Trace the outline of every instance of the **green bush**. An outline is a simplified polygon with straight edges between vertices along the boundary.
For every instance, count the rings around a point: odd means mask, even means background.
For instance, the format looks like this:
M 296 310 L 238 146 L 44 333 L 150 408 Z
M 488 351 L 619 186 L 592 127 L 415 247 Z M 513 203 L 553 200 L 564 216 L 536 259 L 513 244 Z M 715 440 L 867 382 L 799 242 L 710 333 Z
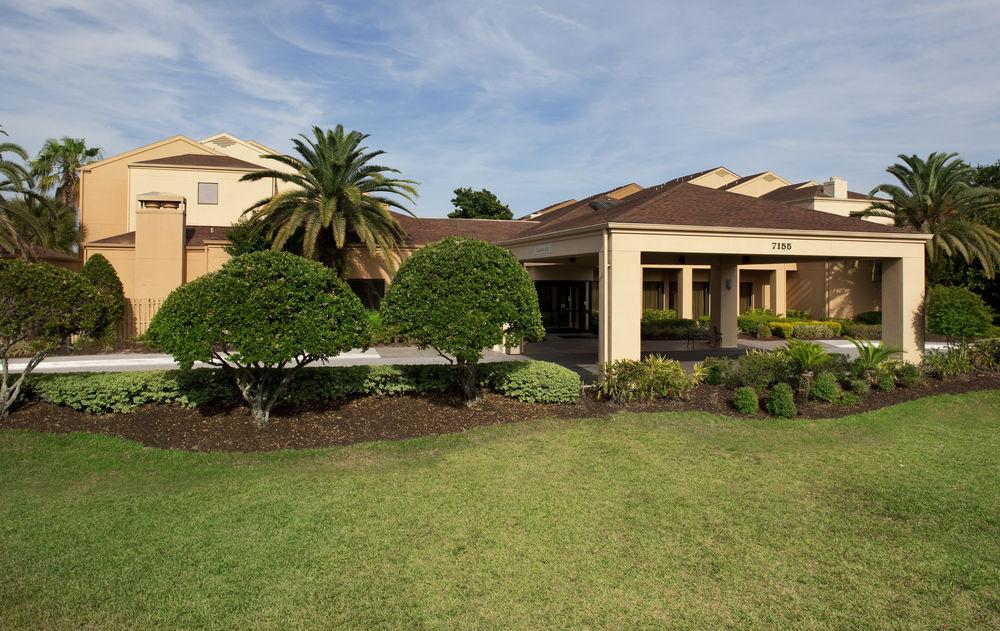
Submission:
M 922 380 L 922 375 L 919 367 L 913 364 L 906 362 L 901 362 L 897 364 L 895 371 L 895 378 L 896 382 L 900 387 L 907 388 L 917 387 Z
M 846 379 L 846 385 L 850 391 L 852 393 L 858 396 L 863 396 L 869 393 L 871 387 L 867 380 L 852 376 Z
M 854 323 L 869 325 L 882 325 L 882 311 L 868 311 L 856 314 L 852 319 Z
M 698 384 L 698 374 L 687 374 L 677 361 L 660 356 L 652 355 L 642 361 L 630 360 L 619 360 L 602 364 L 595 388 L 598 398 L 607 398 L 620 403 L 636 400 L 645 401 L 661 398 L 687 398 L 691 391 Z
M 833 329 L 825 325 L 819 325 L 803 323 L 794 327 L 794 338 L 810 340 L 816 339 L 829 339 L 835 336 Z
M 794 335 L 795 323 L 786 321 L 771 321 L 769 324 L 773 334 L 778 337 L 786 339 L 791 339 Z
M 729 373 L 727 384 L 731 387 L 747 386 L 753 388 L 757 393 L 762 393 L 774 383 L 789 380 L 792 376 L 791 363 L 787 355 L 781 351 L 764 351 L 750 350 L 747 354 L 739 358 L 736 368 Z
M 860 405 L 862 401 L 861 396 L 853 392 L 843 391 L 837 401 L 839 405 L 847 406 L 851 407 Z
M 882 336 L 882 325 L 878 324 L 847 323 L 843 328 L 843 335 L 858 339 L 879 340 Z
M 496 393 L 521 401 L 531 403 L 552 403 L 567 404 L 577 402 L 582 385 L 580 376 L 570 369 L 553 363 L 536 361 L 512 361 L 483 365 L 480 371 L 481 383 Z
M 686 339 L 694 332 L 704 331 L 708 328 L 698 321 L 689 319 L 676 318 L 674 319 L 662 319 L 651 321 L 645 321 L 641 323 L 641 334 L 643 339 L 671 339 L 675 340 Z
M 728 374 L 735 369 L 736 362 L 730 358 L 720 357 L 707 357 L 702 364 L 704 372 L 704 383 L 711 385 L 721 385 L 726 382 Z
M 922 368 L 926 374 L 938 378 L 947 378 L 973 372 L 972 354 L 966 344 L 947 347 L 946 349 L 929 351 L 925 354 Z
M 105 307 L 102 294 L 84 276 L 65 269 L 42 263 L 27 263 L 17 259 L 0 260 L 0 368 L 0 419 L 6 418 L 20 394 L 26 379 L 37 365 L 69 337 L 76 334 L 93 334 Z M 9 373 L 9 361 L 15 348 L 31 355 L 24 370 L 16 374 Z
M 770 328 L 767 324 L 775 318 L 771 311 L 766 309 L 750 309 L 740 314 L 737 319 L 738 328 L 741 333 L 754 336 L 761 338 L 770 336 Z
M 878 374 L 874 384 L 873 384 L 876 389 L 883 391 L 890 391 L 895 389 L 896 383 L 895 372 L 891 370 L 883 370 Z
M 105 338 L 112 335 L 124 314 L 126 306 L 126 301 L 123 290 L 123 286 L 114 268 L 102 254 L 94 254 L 88 258 L 81 270 L 80 274 L 89 281 L 98 291 L 101 297 L 101 311 L 92 333 L 94 338 Z
M 795 309 L 787 309 L 784 317 L 789 320 L 810 320 L 811 316 L 809 312 L 805 310 Z
M 812 399 L 825 402 L 833 402 L 838 400 L 842 393 L 841 387 L 836 376 L 830 372 L 820 372 L 813 380 L 811 385 L 810 396 Z
M 970 362 L 975 370 L 982 372 L 996 372 L 1000 371 L 1000 339 L 996 338 L 992 338 L 976 341 L 970 346 L 969 353 Z
M 189 369 L 196 360 L 222 367 L 232 374 L 257 426 L 266 427 L 272 407 L 301 368 L 313 362 L 369 343 L 368 315 L 356 296 L 334 271 L 316 262 L 284 252 L 264 251 L 236 257 L 214 272 L 179 287 L 170 294 L 152 320 L 145 337 L 149 347 L 172 354 L 183 369 Z
M 667 308 L 665 309 L 644 309 L 642 316 L 642 323 L 653 323 L 665 321 L 669 321 L 678 319 L 677 310 Z
M 993 313 L 979 295 L 964 287 L 935 286 L 929 289 L 926 312 L 927 330 L 931 333 L 955 339 L 966 339 L 982 337 L 990 333 L 992 325 Z
M 509 250 L 483 241 L 458 237 L 449 237 L 421 248 L 402 263 L 381 305 L 382 321 L 399 335 L 423 348 L 431 347 L 443 355 L 453 357 L 460 368 L 463 394 L 467 399 L 475 399 L 477 387 L 476 367 L 485 349 L 501 344 L 516 346 L 525 340 L 541 340 L 544 336 L 536 290 L 525 269 Z
M 188 370 L 111 373 L 69 373 L 34 375 L 27 381 L 30 398 L 94 414 L 127 413 L 144 404 L 173 404 L 189 407 L 238 402 L 241 397 L 231 378 L 221 370 L 201 368 Z M 457 389 L 458 380 L 455 366 L 446 365 L 378 365 L 306 368 L 301 371 L 278 399 L 282 404 L 294 406 L 322 404 L 354 396 L 389 396 L 448 392 Z M 549 362 L 527 361 L 487 363 L 480 372 L 480 385 L 504 396 L 527 402 L 550 403 L 572 403 L 580 392 L 580 377 L 570 370 Z
M 773 416 L 785 418 L 795 417 L 798 412 L 794 399 L 793 391 L 790 385 L 786 383 L 778 383 L 767 393 L 764 403 L 766 411 Z
M 748 386 L 743 386 L 736 389 L 732 400 L 732 404 L 735 409 L 742 414 L 749 415 L 756 415 L 759 411 L 759 401 L 757 391 Z

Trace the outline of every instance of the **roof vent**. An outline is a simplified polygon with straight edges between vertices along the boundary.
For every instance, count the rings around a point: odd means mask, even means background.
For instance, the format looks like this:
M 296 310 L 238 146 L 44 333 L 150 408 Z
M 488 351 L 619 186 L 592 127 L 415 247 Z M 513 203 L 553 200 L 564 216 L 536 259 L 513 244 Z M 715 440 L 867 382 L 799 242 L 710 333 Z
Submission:
M 610 208 L 615 205 L 612 201 L 605 199 L 600 199 L 592 201 L 588 204 L 594 210 L 602 211 Z
M 211 143 L 221 147 L 229 147 L 237 143 L 235 140 L 227 136 L 222 136 L 212 140 Z

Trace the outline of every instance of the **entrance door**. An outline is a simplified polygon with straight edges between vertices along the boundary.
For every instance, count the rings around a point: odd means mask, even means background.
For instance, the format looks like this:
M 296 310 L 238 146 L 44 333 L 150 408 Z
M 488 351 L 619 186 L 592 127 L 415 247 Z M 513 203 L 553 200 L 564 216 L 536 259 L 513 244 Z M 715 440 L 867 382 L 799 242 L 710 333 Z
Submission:
M 543 325 L 547 331 L 554 332 L 583 331 L 587 325 L 588 299 L 587 283 L 580 281 L 536 281 L 535 285 L 538 296 Z

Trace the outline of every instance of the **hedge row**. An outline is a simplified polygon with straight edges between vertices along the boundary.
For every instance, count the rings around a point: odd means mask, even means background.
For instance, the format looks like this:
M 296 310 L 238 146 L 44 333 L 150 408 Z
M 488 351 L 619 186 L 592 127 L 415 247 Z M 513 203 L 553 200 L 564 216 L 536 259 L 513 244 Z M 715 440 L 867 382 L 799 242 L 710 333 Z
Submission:
M 144 404 L 172 404 L 194 407 L 215 403 L 238 402 L 239 396 L 230 376 L 220 370 L 197 369 L 189 371 L 157 371 L 114 373 L 74 373 L 33 375 L 29 382 L 29 398 L 96 414 L 116 412 L 127 413 Z M 385 365 L 379 366 L 318 367 L 305 369 L 298 375 L 282 398 L 283 404 L 300 405 L 328 402 L 352 396 L 384 396 L 446 392 L 455 389 L 458 382 L 455 367 L 447 365 Z M 569 369 L 549 362 L 527 361 L 512 361 L 479 365 L 479 385 L 494 392 L 520 401 L 538 403 L 574 403 L 580 395 L 581 377 Z

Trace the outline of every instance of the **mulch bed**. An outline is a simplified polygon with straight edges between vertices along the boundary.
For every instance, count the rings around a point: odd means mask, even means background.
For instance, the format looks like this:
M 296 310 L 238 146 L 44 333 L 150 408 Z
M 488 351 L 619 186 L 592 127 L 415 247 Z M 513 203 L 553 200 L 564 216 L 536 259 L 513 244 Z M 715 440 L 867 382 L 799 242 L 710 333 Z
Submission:
M 458 432 L 480 426 L 528 421 L 548 417 L 577 418 L 600 417 L 623 412 L 700 411 L 739 416 L 729 405 L 730 392 L 718 386 L 700 385 L 688 401 L 666 400 L 643 404 L 618 405 L 584 396 L 576 405 L 529 404 L 487 393 L 471 408 L 452 395 L 407 396 L 354 398 L 320 408 L 274 411 L 269 426 L 261 431 L 252 426 L 249 415 L 240 406 L 227 409 L 199 410 L 168 406 L 144 406 L 129 414 L 92 415 L 49 404 L 29 402 L 0 423 L 0 429 L 27 429 L 55 433 L 78 432 L 99 433 L 131 439 L 150 447 L 200 451 L 263 451 L 322 447 L 380 440 L 391 440 Z M 916 388 L 870 393 L 859 406 L 849 407 L 811 402 L 799 411 L 804 418 L 830 418 L 875 409 L 926 396 L 1000 388 L 1000 374 L 963 376 L 946 380 L 927 380 Z

